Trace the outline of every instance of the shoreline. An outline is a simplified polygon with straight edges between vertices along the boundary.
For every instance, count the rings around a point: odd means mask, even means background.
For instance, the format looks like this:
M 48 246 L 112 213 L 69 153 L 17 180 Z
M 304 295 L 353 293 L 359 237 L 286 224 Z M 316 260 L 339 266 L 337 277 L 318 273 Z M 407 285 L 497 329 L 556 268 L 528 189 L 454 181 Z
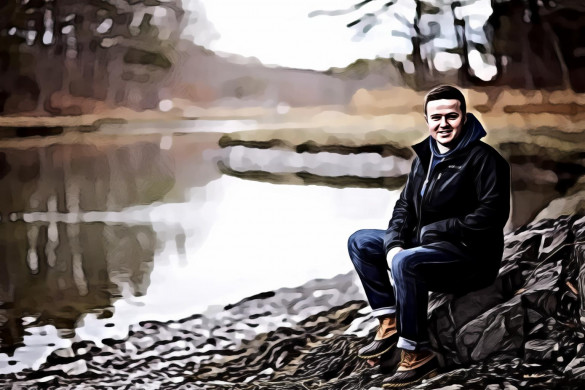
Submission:
M 105 339 L 101 347 L 86 341 L 74 342 L 71 347 L 55 351 L 37 371 L 25 370 L 16 374 L 0 375 L 0 385 L 31 389 L 106 389 L 111 388 L 144 389 L 188 389 L 225 390 L 235 388 L 257 390 L 280 389 L 284 390 L 353 388 L 378 389 L 387 374 L 357 358 L 356 351 L 376 326 L 353 271 L 327 279 L 312 280 L 296 288 L 283 288 L 254 295 L 209 313 L 195 314 L 177 321 L 144 321 L 132 326 L 127 336 L 121 340 Z M 533 223 L 506 236 L 506 250 L 498 279 L 490 287 L 458 297 L 431 293 L 429 311 L 429 331 L 433 348 L 440 358 L 441 371 L 438 376 L 421 384 L 416 388 L 431 389 L 447 386 L 461 388 L 506 388 L 547 390 L 553 388 L 577 390 L 585 383 L 584 349 L 585 335 L 576 302 L 584 294 L 575 288 L 578 269 L 574 263 L 584 255 L 577 248 L 564 250 L 566 246 L 573 247 L 585 232 L 585 217 L 573 216 Z

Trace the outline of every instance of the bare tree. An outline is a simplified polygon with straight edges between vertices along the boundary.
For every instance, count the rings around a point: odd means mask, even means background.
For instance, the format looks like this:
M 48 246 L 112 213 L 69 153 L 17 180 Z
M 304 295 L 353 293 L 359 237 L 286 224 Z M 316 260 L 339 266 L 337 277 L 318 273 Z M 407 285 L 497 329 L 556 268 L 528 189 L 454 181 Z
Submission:
M 572 88 L 580 91 L 585 90 L 585 80 L 578 75 L 585 67 L 585 21 L 585 3 L 577 0 L 460 0 L 451 1 L 409 0 L 364 0 L 345 10 L 315 11 L 310 16 L 325 16 L 350 19 L 345 25 L 355 31 L 357 39 L 362 39 L 375 29 L 387 28 L 388 24 L 392 25 L 387 44 L 387 56 L 403 73 L 404 78 L 414 86 L 423 88 L 439 80 L 455 81 L 460 84 L 486 84 L 503 83 L 517 87 L 534 88 Z M 407 56 L 397 55 L 394 50 L 396 41 L 410 39 L 412 50 Z

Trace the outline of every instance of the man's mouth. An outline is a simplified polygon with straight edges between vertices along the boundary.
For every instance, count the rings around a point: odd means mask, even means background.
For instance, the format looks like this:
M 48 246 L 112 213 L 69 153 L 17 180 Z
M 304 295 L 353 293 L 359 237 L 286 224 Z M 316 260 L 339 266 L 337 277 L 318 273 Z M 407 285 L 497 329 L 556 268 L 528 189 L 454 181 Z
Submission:
M 440 130 L 439 132 L 438 130 L 438 135 L 447 135 L 451 134 L 452 130 Z

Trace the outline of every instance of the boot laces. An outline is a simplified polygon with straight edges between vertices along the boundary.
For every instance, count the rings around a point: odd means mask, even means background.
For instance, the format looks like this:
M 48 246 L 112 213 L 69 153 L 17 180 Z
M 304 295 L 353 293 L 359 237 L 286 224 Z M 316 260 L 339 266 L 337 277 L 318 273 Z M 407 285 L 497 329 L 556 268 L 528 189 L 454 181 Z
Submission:
M 389 319 L 388 320 L 384 320 L 384 322 L 379 325 L 377 329 L 376 337 L 380 339 L 384 339 L 384 338 L 388 337 L 388 335 L 394 331 L 395 331 L 395 325 L 393 320 Z
M 406 369 L 410 368 L 411 367 L 416 363 L 417 359 L 417 355 L 416 353 L 405 350 L 402 353 L 400 365 L 401 366 Z
M 385 327 L 381 325 L 378 326 L 378 327 L 376 336 L 381 339 L 382 337 L 383 339 L 388 332 L 388 328 Z

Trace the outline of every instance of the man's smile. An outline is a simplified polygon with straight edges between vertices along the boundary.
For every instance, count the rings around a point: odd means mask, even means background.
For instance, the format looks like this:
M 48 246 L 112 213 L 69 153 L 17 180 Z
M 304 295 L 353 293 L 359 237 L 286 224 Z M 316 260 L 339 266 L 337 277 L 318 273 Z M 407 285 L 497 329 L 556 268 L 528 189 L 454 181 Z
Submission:
M 441 137 L 448 137 L 453 133 L 453 129 L 448 129 L 450 130 L 441 130 L 437 131 L 437 135 Z

